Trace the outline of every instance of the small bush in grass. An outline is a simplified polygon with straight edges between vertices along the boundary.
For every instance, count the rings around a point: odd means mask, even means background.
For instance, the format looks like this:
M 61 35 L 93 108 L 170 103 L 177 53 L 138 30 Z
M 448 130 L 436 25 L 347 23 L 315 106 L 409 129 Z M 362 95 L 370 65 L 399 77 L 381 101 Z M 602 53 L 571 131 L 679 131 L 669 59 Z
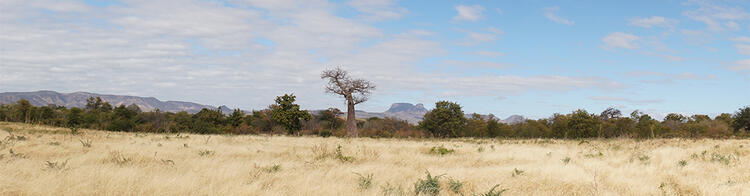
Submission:
M 507 189 L 503 189 L 496 192 L 495 189 L 500 186 L 498 185 L 500 184 L 496 185 L 492 188 L 486 193 L 476 194 L 474 195 L 481 196 L 501 196 L 503 192 L 507 191 Z
M 56 162 L 46 161 L 45 166 L 47 166 L 48 169 L 57 170 L 62 170 L 66 169 L 66 167 L 68 162 L 67 160 L 63 162 Z
M 688 162 L 685 160 L 680 160 L 678 163 L 678 165 L 682 167 L 686 166 Z
M 442 155 L 450 154 L 455 152 L 455 150 L 446 148 L 445 147 L 441 145 L 442 146 L 436 146 L 431 148 L 429 152 L 429 154 L 439 155 L 444 156 Z
M 9 149 L 9 153 L 11 157 L 16 158 L 27 158 L 29 157 L 25 154 L 21 153 L 17 153 L 12 150 L 14 149 Z
M 383 196 L 399 196 L 404 195 L 404 192 L 401 186 L 399 186 L 391 185 L 390 183 L 386 183 L 386 185 L 381 186 L 381 191 Z
M 268 166 L 264 168 L 263 169 L 264 172 L 269 173 L 273 173 L 277 172 L 281 170 L 281 166 L 278 164 L 274 164 L 269 166 Z
M 562 162 L 567 165 L 570 161 L 572 159 L 570 157 L 566 157 L 560 160 L 562 161 Z
M 435 177 L 432 177 L 428 170 L 426 173 L 428 175 L 423 179 L 418 179 L 416 183 L 415 181 L 414 187 L 414 191 L 416 195 L 424 194 L 429 195 L 438 195 L 438 194 L 440 190 L 439 178 L 444 175 L 433 176 Z
M 731 155 L 726 156 L 721 154 L 716 153 L 712 153 L 711 156 L 711 161 L 713 162 L 717 162 L 721 163 L 725 165 L 729 165 L 732 160 L 734 157 Z
M 207 156 L 211 156 L 215 154 L 215 151 L 209 150 L 200 150 L 198 154 L 202 157 Z
M 79 128 L 75 127 L 71 127 L 70 129 L 70 133 L 73 135 L 75 135 L 79 134 Z
M 80 143 L 81 141 L 82 146 L 87 148 L 92 146 L 92 140 L 88 139 L 79 139 Z
M 323 137 L 329 137 L 333 135 L 331 131 L 329 130 L 322 130 L 318 132 L 318 136 Z
M 130 163 L 132 160 L 132 158 L 129 158 L 125 156 L 119 151 L 111 151 L 110 154 L 110 158 L 109 160 L 114 163 L 120 165 L 122 165 Z
M 452 179 L 454 178 L 449 178 L 448 185 L 451 191 L 457 194 L 461 194 L 461 191 L 463 187 L 464 183 L 458 180 Z
M 359 187 L 361 190 L 365 190 L 370 188 L 372 184 L 373 174 L 363 175 L 358 173 L 354 173 L 358 176 L 358 183 Z
M 514 168 L 513 172 L 512 173 L 512 177 L 523 175 L 523 174 L 525 171 L 517 169 L 518 168 Z
M 353 161 L 354 158 L 350 156 L 345 156 L 342 152 L 342 146 L 340 145 L 339 144 L 335 152 L 334 153 L 334 158 L 335 158 L 342 162 L 349 162 Z
M 58 146 L 62 143 L 56 141 L 54 142 L 49 142 L 48 145 Z

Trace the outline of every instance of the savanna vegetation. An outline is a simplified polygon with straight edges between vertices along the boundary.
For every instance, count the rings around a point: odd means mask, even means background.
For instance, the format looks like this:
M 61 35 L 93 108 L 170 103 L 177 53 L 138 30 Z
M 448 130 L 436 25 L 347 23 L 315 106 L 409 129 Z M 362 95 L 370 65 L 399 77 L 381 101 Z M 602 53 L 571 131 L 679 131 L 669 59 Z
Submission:
M 20 100 L 14 104 L 0 105 L 0 120 L 8 122 L 20 122 L 78 129 L 83 128 L 127 132 L 168 133 L 227 134 L 274 134 L 336 136 L 391 137 L 441 137 L 514 138 L 547 138 L 568 139 L 591 138 L 718 138 L 747 137 L 750 130 L 750 107 L 744 107 L 733 113 L 724 113 L 717 116 L 669 114 L 663 119 L 655 119 L 646 114 L 636 111 L 625 117 L 618 109 L 610 108 L 598 114 L 591 113 L 584 110 L 577 110 L 567 114 L 555 114 L 548 118 L 533 120 L 512 124 L 502 123 L 492 115 L 488 116 L 473 114 L 467 118 L 459 104 L 446 101 L 436 103 L 435 108 L 427 113 L 422 121 L 417 125 L 410 124 L 406 121 L 394 118 L 380 118 L 358 119 L 354 125 L 356 134 L 351 134 L 352 129 L 346 130 L 346 121 L 338 116 L 343 113 L 335 108 L 314 112 L 302 110 L 295 102 L 296 97 L 292 95 L 284 95 L 279 97 L 266 109 L 253 111 L 248 114 L 240 110 L 236 110 L 230 114 L 224 114 L 219 110 L 204 109 L 194 114 L 183 112 L 141 111 L 137 105 L 122 105 L 115 107 L 97 97 L 92 97 L 88 100 L 85 108 L 68 108 L 56 106 L 33 106 L 26 100 Z
M 688 139 L 682 138 L 641 140 L 635 139 L 587 139 L 569 140 L 553 139 L 419 138 L 407 139 L 298 136 L 120 132 L 78 129 L 75 133 L 66 128 L 20 123 L 0 122 L 0 195 L 748 195 L 750 189 L 750 139 Z

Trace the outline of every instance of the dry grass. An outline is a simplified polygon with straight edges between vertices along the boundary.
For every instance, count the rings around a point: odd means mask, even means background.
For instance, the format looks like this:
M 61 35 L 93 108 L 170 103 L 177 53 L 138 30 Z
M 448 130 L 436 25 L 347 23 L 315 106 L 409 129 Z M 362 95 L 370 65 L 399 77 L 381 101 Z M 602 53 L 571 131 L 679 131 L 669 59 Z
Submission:
M 429 140 L 378 139 L 360 138 L 354 139 L 275 136 L 182 135 L 168 134 L 139 134 L 81 130 L 75 135 L 66 129 L 0 122 L 0 195 L 414 195 L 415 183 L 426 178 L 427 171 L 438 178 L 440 195 L 466 194 L 486 194 L 495 186 L 494 193 L 504 190 L 505 195 L 750 195 L 750 140 L 689 140 L 679 139 L 636 141 L 631 139 L 580 141 L 548 140 L 495 140 L 475 139 Z M 438 154 L 429 152 L 436 147 L 443 147 L 452 153 Z M 80 141 L 90 141 L 88 148 Z

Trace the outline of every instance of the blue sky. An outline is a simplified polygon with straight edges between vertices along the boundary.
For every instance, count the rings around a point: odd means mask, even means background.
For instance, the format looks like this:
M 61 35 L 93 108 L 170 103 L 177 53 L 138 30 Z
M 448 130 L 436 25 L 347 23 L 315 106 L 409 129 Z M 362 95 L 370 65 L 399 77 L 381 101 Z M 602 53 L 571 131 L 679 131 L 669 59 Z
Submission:
M 595 114 L 611 106 L 627 112 L 637 109 L 658 117 L 673 113 L 718 115 L 750 104 L 750 1 L 523 1 L 423 1 L 363 0 L 343 1 L 232 0 L 218 1 L 29 1 L 9 0 L 1 2 L 0 29 L 0 91 L 22 91 L 53 90 L 64 92 L 82 91 L 155 97 L 164 100 L 177 100 L 250 109 L 261 109 L 272 103 L 274 97 L 286 93 L 295 93 L 304 109 L 315 109 L 344 106 L 342 99 L 324 93 L 319 74 L 323 69 L 338 66 L 351 71 L 354 76 L 371 80 L 379 86 L 369 101 L 357 106 L 359 110 L 384 111 L 394 102 L 424 103 L 429 109 L 435 101 L 448 100 L 460 103 L 466 112 L 491 113 L 501 117 L 518 114 L 533 118 L 545 118 L 554 113 L 567 113 L 580 107 Z

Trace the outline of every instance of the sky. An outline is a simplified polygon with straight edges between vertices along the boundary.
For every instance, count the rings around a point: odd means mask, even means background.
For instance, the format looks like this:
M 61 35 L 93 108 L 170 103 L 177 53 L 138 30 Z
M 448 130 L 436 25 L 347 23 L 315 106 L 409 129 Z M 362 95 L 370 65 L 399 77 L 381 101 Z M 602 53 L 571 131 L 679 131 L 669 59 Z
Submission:
M 397 102 L 424 103 L 427 108 L 433 108 L 436 101 L 446 100 L 460 103 L 466 112 L 491 113 L 502 118 L 516 114 L 532 118 L 546 118 L 555 113 L 568 113 L 577 109 L 598 113 L 609 107 L 615 107 L 627 114 L 636 109 L 659 118 L 671 113 L 715 115 L 734 112 L 750 103 L 750 1 L 733 0 L 715 1 L 688 0 L 602 1 L 420 1 L 368 0 L 335 1 L 315 0 L 298 1 L 284 0 L 135 0 L 131 1 L 3 0 L 0 4 L 0 92 L 21 92 L 43 90 L 135 95 L 245 109 L 262 109 L 273 103 L 275 96 L 293 92 L 303 109 L 345 108 L 345 100 L 335 95 L 325 94 L 321 70 L 337 67 L 350 71 L 353 77 L 371 80 L 377 87 L 369 101 L 356 106 L 360 110 L 380 112 Z

